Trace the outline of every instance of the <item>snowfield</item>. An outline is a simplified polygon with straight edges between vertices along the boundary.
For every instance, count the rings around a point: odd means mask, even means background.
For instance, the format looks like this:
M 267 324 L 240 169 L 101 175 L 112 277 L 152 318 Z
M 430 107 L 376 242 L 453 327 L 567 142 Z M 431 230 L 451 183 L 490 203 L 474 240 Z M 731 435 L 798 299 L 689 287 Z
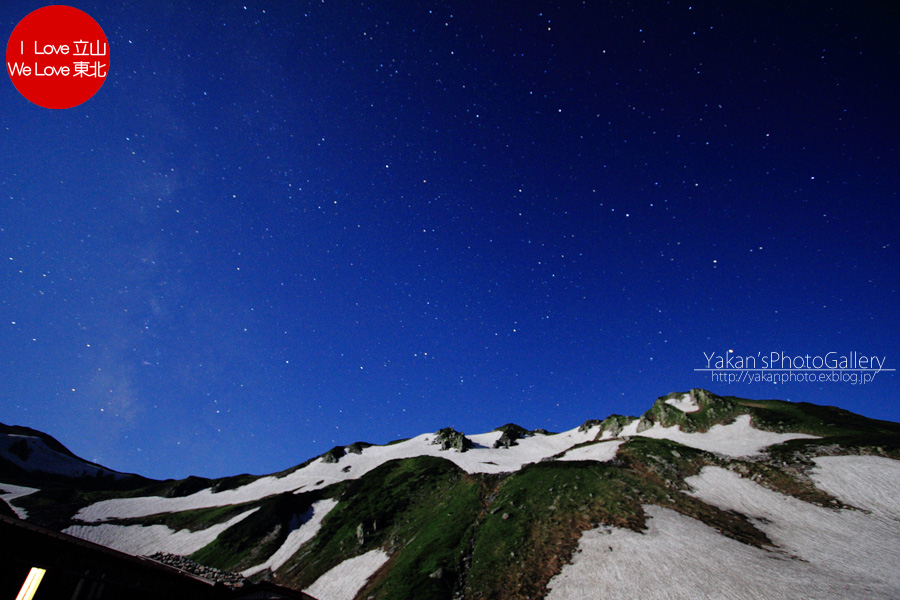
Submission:
M 814 461 L 818 467 L 810 476 L 819 488 L 848 504 L 886 518 L 900 521 L 900 461 L 871 456 L 844 456 L 842 457 L 818 457 Z
M 700 407 L 692 397 L 690 393 L 686 393 L 675 399 L 669 399 L 664 402 L 686 413 L 696 412 L 700 410 Z
M 357 478 L 390 460 L 422 456 L 436 456 L 450 460 L 469 473 L 495 473 L 516 471 L 526 464 L 560 453 L 577 444 L 593 440 L 599 432 L 598 427 L 581 432 L 577 429 L 554 435 L 538 434 L 521 439 L 509 449 L 491 449 L 492 444 L 503 434 L 497 431 L 470 436 L 476 447 L 463 453 L 451 450 L 441 451 L 439 445 L 432 444 L 436 434 L 430 433 L 391 445 L 367 447 L 359 454 L 348 453 L 336 463 L 326 463 L 320 458 L 306 466 L 282 478 L 267 476 L 241 487 L 216 493 L 206 489 L 185 497 L 172 498 L 154 497 L 113 499 L 96 503 L 80 510 L 74 518 L 88 522 L 97 522 L 112 518 L 126 518 L 248 502 L 278 493 L 307 491 L 322 488 L 339 481 Z
M 606 462 L 615 458 L 618 448 L 625 441 L 620 439 L 614 439 L 600 442 L 567 451 L 559 460 L 568 461 L 575 461 L 588 460 L 600 462 Z
M 266 569 L 277 570 L 295 554 L 303 544 L 314 537 L 318 532 L 325 517 L 337 504 L 336 500 L 326 499 L 315 503 L 303 517 L 303 521 L 294 528 L 288 535 L 281 547 L 272 554 L 265 562 L 250 568 L 242 572 L 245 577 L 249 577 L 254 574 Z
M 15 485 L 0 482 L 0 499 L 4 500 L 16 514 L 21 519 L 27 519 L 27 511 L 12 504 L 12 500 L 40 491 L 36 488 Z
M 761 454 L 764 448 L 793 439 L 815 438 L 816 436 L 797 433 L 777 433 L 760 430 L 752 427 L 750 415 L 740 415 L 731 424 L 714 426 L 704 433 L 685 433 L 677 426 L 665 428 L 657 423 L 653 427 L 638 434 L 645 437 L 671 440 L 691 447 L 732 457 L 750 456 Z
M 725 537 L 700 521 L 657 506 L 645 506 L 649 528 L 642 533 L 604 526 L 584 533 L 573 561 L 551 580 L 548 598 L 560 600 L 663 598 L 673 600 L 707 598 L 791 600 L 796 598 L 895 599 L 900 597 L 900 519 L 896 518 L 900 507 L 900 462 L 882 457 L 820 457 L 813 479 L 822 489 L 871 512 L 829 509 L 815 506 L 765 488 L 730 471 L 710 466 L 688 480 L 694 495 L 711 504 L 745 514 L 779 547 L 762 550 Z
M 832 573 L 816 565 L 793 559 L 781 553 L 757 549 L 723 536 L 701 522 L 668 509 L 645 505 L 649 527 L 643 534 L 624 529 L 595 529 L 584 533 L 572 563 L 550 581 L 547 600 L 632 600 L 639 598 L 674 600 L 757 600 L 763 597 L 767 600 L 826 599 L 889 599 L 897 597 L 897 591 L 883 586 L 876 587 Z
M 815 506 L 770 490 L 725 469 L 706 466 L 699 475 L 685 480 L 694 488 L 693 495 L 710 504 L 744 514 L 779 547 L 793 555 L 836 573 L 841 573 L 858 581 L 873 580 L 891 585 L 896 598 L 900 592 L 900 522 L 888 514 L 855 510 L 836 510 Z M 839 495 L 855 495 L 863 506 L 877 503 L 868 501 L 868 490 L 900 489 L 900 470 L 896 470 L 897 465 L 884 466 L 897 461 L 872 457 L 831 457 L 827 460 L 818 459 L 817 466 L 818 475 L 833 484 Z M 840 482 L 841 475 L 862 464 L 869 468 L 858 472 L 857 482 L 865 487 L 855 490 Z M 892 510 L 898 511 L 896 495 Z M 873 498 L 881 495 L 876 491 Z
M 451 450 L 441 451 L 438 445 L 432 444 L 436 434 L 424 434 L 396 444 L 364 448 L 361 454 L 348 453 L 335 463 L 326 463 L 320 458 L 284 477 L 266 476 L 239 488 L 214 493 L 209 488 L 184 497 L 171 498 L 155 497 L 113 499 L 99 502 L 81 509 L 74 518 L 87 522 L 99 522 L 112 518 L 131 518 L 163 513 L 249 502 L 280 493 L 316 490 L 343 480 L 355 479 L 390 460 L 421 456 L 435 456 L 448 459 L 469 473 L 495 473 L 516 471 L 523 466 L 564 452 L 575 445 L 594 440 L 601 431 L 595 426 L 583 431 L 576 429 L 553 435 L 537 434 L 518 440 L 516 445 L 506 448 L 493 449 L 492 445 L 503 433 L 496 431 L 469 436 L 476 447 L 462 453 Z M 749 415 L 741 415 L 732 424 L 715 426 L 705 433 L 685 433 L 677 426 L 665 428 L 658 425 L 637 434 L 638 419 L 623 428 L 619 438 L 635 435 L 668 439 L 696 448 L 731 456 L 757 455 L 767 446 L 791 439 L 816 437 L 802 434 L 782 434 L 763 431 L 752 428 Z M 612 460 L 618 446 L 600 444 L 566 453 L 565 460 Z M 601 439 L 611 439 L 607 431 Z
M 353 600 L 359 591 L 366 583 L 390 557 L 383 550 L 375 549 L 356 557 L 344 561 L 322 575 L 308 588 L 303 591 L 319 600 Z
M 189 555 L 210 543 L 221 533 L 259 509 L 255 508 L 238 515 L 226 522 L 193 532 L 187 529 L 175 531 L 164 525 L 152 525 L 148 526 L 103 524 L 94 526 L 81 525 L 69 527 L 62 532 L 133 555 L 151 555 L 157 552 L 164 552 L 181 555 Z

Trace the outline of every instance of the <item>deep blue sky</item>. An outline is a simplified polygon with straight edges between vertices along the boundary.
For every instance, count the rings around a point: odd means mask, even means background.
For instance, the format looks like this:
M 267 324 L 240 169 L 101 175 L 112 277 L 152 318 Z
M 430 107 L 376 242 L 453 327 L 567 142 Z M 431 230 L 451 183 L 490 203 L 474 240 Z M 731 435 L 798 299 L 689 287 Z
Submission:
M 593 2 L 536 3 L 150 2 L 74 2 L 100 22 L 111 44 L 111 74 L 97 96 L 79 107 L 55 112 L 29 104 L 5 78 L 0 105 L 0 421 L 43 429 L 86 458 L 154 477 L 272 472 L 356 439 L 380 443 L 448 426 L 475 434 L 513 420 L 529 428 L 565 429 L 611 413 L 640 414 L 660 395 L 699 386 L 721 394 L 833 404 L 870 416 L 900 421 L 897 374 L 881 373 L 866 387 L 847 383 L 723 384 L 694 369 L 705 367 L 704 353 L 878 354 L 894 369 L 900 362 L 900 156 L 898 7 L 892 2 Z M 0 10 L 3 38 L 40 2 L 6 1 Z

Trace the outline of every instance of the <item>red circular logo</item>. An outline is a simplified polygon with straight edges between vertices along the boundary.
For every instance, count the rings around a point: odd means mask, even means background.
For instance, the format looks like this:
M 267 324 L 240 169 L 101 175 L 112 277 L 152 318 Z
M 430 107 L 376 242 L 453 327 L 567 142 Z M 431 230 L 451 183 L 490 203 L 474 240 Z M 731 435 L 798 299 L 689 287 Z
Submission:
M 24 17 L 12 32 L 6 51 L 7 70 L 16 89 L 28 100 L 44 108 L 63 109 L 78 106 L 89 99 L 100 89 L 109 71 L 110 55 L 107 38 L 98 23 L 85 12 L 69 6 L 55 5 L 38 9 Z

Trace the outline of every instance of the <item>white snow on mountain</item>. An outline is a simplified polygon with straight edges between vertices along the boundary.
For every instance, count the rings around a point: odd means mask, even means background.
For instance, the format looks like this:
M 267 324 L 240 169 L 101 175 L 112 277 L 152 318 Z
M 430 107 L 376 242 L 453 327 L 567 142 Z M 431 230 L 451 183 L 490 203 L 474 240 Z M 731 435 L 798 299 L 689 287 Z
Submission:
M 12 501 L 16 499 L 40 491 L 36 488 L 15 485 L 0 482 L 0 499 L 4 500 L 12 509 L 20 519 L 27 519 L 27 510 L 14 505 Z
M 247 577 L 264 570 L 268 568 L 274 571 L 278 569 L 298 551 L 303 544 L 314 537 L 318 532 L 326 515 L 337 505 L 337 501 L 332 499 L 325 499 L 315 503 L 303 517 L 302 521 L 289 533 L 283 543 L 265 562 L 245 570 L 242 574 Z
M 248 502 L 278 493 L 319 489 L 339 481 L 358 478 L 373 469 L 391 460 L 420 456 L 435 456 L 448 459 L 470 473 L 493 473 L 516 471 L 525 464 L 562 452 L 576 444 L 592 440 L 598 433 L 597 427 L 584 431 L 573 430 L 555 435 L 538 434 L 521 439 L 509 449 L 492 449 L 492 445 L 503 433 L 496 431 L 469 437 L 477 447 L 461 453 L 452 450 L 442 451 L 439 445 L 433 444 L 435 433 L 424 434 L 399 443 L 365 448 L 361 454 L 348 453 L 336 463 L 326 463 L 320 458 L 300 469 L 281 478 L 274 476 L 264 477 L 238 488 L 215 493 L 209 488 L 185 497 L 169 498 L 158 497 L 113 499 L 96 503 L 80 510 L 75 518 L 83 521 L 96 522 L 111 518 L 124 518 Z
M 469 436 L 476 447 L 462 453 L 451 450 L 443 451 L 433 443 L 436 434 L 424 434 L 396 444 L 367 447 L 360 454 L 348 453 L 335 463 L 328 463 L 320 458 L 284 477 L 267 476 L 235 489 L 215 493 L 209 488 L 188 496 L 172 498 L 154 497 L 113 499 L 99 502 L 81 509 L 74 518 L 89 522 L 97 522 L 112 518 L 127 518 L 248 502 L 278 493 L 308 491 L 322 488 L 339 481 L 357 478 L 390 460 L 421 456 L 436 456 L 450 460 L 469 473 L 495 473 L 516 471 L 524 465 L 557 455 L 576 445 L 595 440 L 600 428 L 595 426 L 583 431 L 576 429 L 553 435 L 533 434 L 517 441 L 517 445 L 493 450 L 492 445 L 503 433 L 496 431 Z M 677 426 L 665 428 L 658 425 L 637 434 L 637 419 L 624 428 L 619 437 L 636 435 L 668 439 L 693 447 L 732 456 L 757 454 L 766 446 L 797 438 L 814 437 L 802 434 L 782 434 L 763 431 L 752 428 L 749 415 L 742 415 L 731 424 L 714 426 L 706 433 L 685 433 Z M 600 445 L 593 449 L 580 449 L 567 454 L 566 460 L 609 460 L 614 457 L 613 446 Z
M 900 521 L 900 461 L 874 456 L 850 456 L 836 457 L 826 456 L 814 459 L 817 467 L 810 476 L 818 487 L 845 503 L 861 509 L 870 511 L 885 518 Z
M 676 398 L 671 398 L 666 400 L 665 403 L 670 405 L 686 413 L 696 412 L 700 410 L 700 407 L 690 393 L 686 393 Z
M 353 600 L 359 591 L 366 583 L 390 557 L 383 550 L 375 549 L 356 557 L 344 561 L 322 575 L 308 588 L 303 591 L 319 600 Z
M 816 506 L 765 488 L 728 470 L 716 467 L 705 467 L 700 474 L 685 480 L 693 489 L 693 494 L 707 503 L 744 514 L 778 546 L 791 554 L 834 573 L 841 573 L 852 579 L 890 584 L 896 597 L 900 592 L 900 522 L 889 513 L 857 510 L 837 510 Z M 862 508 L 879 504 L 873 500 L 885 492 L 897 494 L 900 489 L 900 464 L 890 459 L 874 457 L 832 457 L 816 461 L 819 480 L 827 480 L 840 497 L 855 496 Z M 850 488 L 842 477 L 851 469 L 862 465 L 854 482 L 863 485 L 860 489 Z M 878 490 L 872 495 L 873 501 L 869 501 L 869 490 Z M 898 511 L 896 499 L 892 511 Z
M 164 525 L 115 525 L 111 524 L 70 526 L 62 532 L 124 552 L 135 555 L 149 555 L 159 552 L 183 555 L 188 555 L 202 548 L 214 540 L 218 535 L 259 509 L 255 508 L 240 514 L 225 522 L 199 531 L 181 530 L 175 531 Z
M 620 439 L 604 441 L 573 449 L 566 452 L 559 460 L 570 461 L 575 461 L 588 460 L 600 462 L 610 461 L 614 458 L 619 447 L 625 441 Z
M 647 529 L 641 533 L 607 526 L 584 532 L 572 562 L 550 581 L 548 600 L 626 599 L 646 597 L 686 600 L 708 598 L 790 600 L 797 598 L 845 599 L 894 599 L 900 597 L 900 521 L 897 517 L 900 488 L 900 461 L 876 457 L 819 457 L 813 479 L 824 490 L 867 511 L 823 508 L 770 490 L 725 469 L 706 466 L 699 475 L 687 479 L 696 496 L 723 509 L 742 512 L 777 545 L 764 550 L 729 539 L 700 521 L 658 506 L 645 506 Z
M 725 599 L 732 600 L 794 600 L 798 598 L 835 599 L 891 599 L 897 597 L 896 591 L 830 573 L 815 565 L 792 558 L 783 553 L 758 549 L 726 537 L 699 521 L 659 506 L 645 506 L 648 529 L 640 534 L 627 529 L 594 529 L 584 533 L 571 563 L 549 582 L 547 600 L 632 600 L 636 598 L 656 598 L 668 600 Z
M 734 457 L 757 455 L 765 448 L 791 439 L 812 438 L 817 436 L 797 433 L 777 433 L 760 430 L 752 427 L 750 415 L 739 415 L 734 422 L 726 425 L 715 425 L 706 432 L 700 433 L 690 433 L 682 431 L 678 425 L 665 428 L 658 424 L 636 435 L 647 437 L 671 440 L 695 448 Z

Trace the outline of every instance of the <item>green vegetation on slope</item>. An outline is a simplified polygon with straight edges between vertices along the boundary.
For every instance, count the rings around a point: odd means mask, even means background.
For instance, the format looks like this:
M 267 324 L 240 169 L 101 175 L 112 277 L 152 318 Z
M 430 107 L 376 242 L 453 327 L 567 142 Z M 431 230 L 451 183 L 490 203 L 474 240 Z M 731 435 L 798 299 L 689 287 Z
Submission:
M 634 437 L 620 447 L 617 459 L 608 463 L 588 461 L 561 461 L 536 463 L 509 475 L 500 482 L 476 535 L 471 567 L 467 577 L 466 597 L 497 600 L 544 597 L 548 582 L 571 559 L 583 531 L 602 525 L 624 527 L 639 531 L 645 527 L 643 504 L 657 504 L 701 520 L 736 540 L 759 547 L 772 542 L 743 516 L 718 509 L 682 492 L 688 488 L 685 478 L 698 474 L 703 466 L 728 463 L 726 459 L 667 440 Z
M 323 497 L 322 492 L 312 492 L 304 494 L 295 494 L 286 492 L 257 502 L 259 509 L 221 534 L 212 542 L 192 555 L 192 559 L 202 564 L 229 571 L 240 571 L 263 562 L 281 546 L 290 531 L 290 525 L 296 518 L 307 514 L 313 503 Z M 202 513 L 207 514 L 216 509 L 205 509 Z M 244 505 L 242 510 L 247 510 L 250 505 Z
M 581 532 L 602 522 L 637 528 L 643 525 L 643 512 L 636 496 L 632 492 L 635 482 L 628 474 L 611 465 L 591 462 L 544 462 L 527 466 L 501 482 L 476 535 L 471 565 L 466 582 L 466 597 L 490 598 L 541 597 L 550 578 L 561 569 L 576 547 Z
M 737 415 L 744 413 L 733 400 L 717 396 L 705 390 L 699 389 L 694 389 L 689 392 L 691 399 L 695 401 L 700 408 L 696 411 L 687 413 L 667 403 L 667 400 L 680 398 L 683 393 L 674 393 L 658 398 L 654 404 L 644 415 L 642 419 L 642 425 L 637 431 L 647 428 L 654 423 L 659 423 L 664 427 L 669 427 L 677 425 L 685 432 L 704 432 L 714 425 L 731 422 Z
M 261 502 L 255 501 L 246 503 L 188 510 L 176 512 L 158 514 L 135 518 L 109 519 L 103 522 L 121 525 L 140 525 L 144 526 L 157 525 L 163 525 L 175 531 L 181 530 L 198 531 L 225 522 L 238 515 L 251 509 Z
M 840 436 L 866 434 L 900 434 L 900 424 L 872 419 L 833 406 L 823 406 L 807 403 L 794 403 L 778 400 L 756 401 L 729 397 L 728 399 L 746 408 L 752 416 L 754 424 L 759 428 L 774 431 L 783 431 L 807 433 L 822 436 Z
M 462 563 L 471 533 L 470 529 L 481 509 L 480 497 L 482 493 L 481 478 L 469 476 L 450 461 L 428 456 L 385 463 L 356 480 L 346 483 L 339 504 L 326 518 L 318 535 L 303 551 L 280 570 L 280 580 L 301 588 L 308 586 L 326 571 L 348 558 L 376 548 L 387 548 L 393 556 L 387 570 L 371 584 L 364 597 L 372 594 L 380 598 L 450 598 L 462 574 Z

